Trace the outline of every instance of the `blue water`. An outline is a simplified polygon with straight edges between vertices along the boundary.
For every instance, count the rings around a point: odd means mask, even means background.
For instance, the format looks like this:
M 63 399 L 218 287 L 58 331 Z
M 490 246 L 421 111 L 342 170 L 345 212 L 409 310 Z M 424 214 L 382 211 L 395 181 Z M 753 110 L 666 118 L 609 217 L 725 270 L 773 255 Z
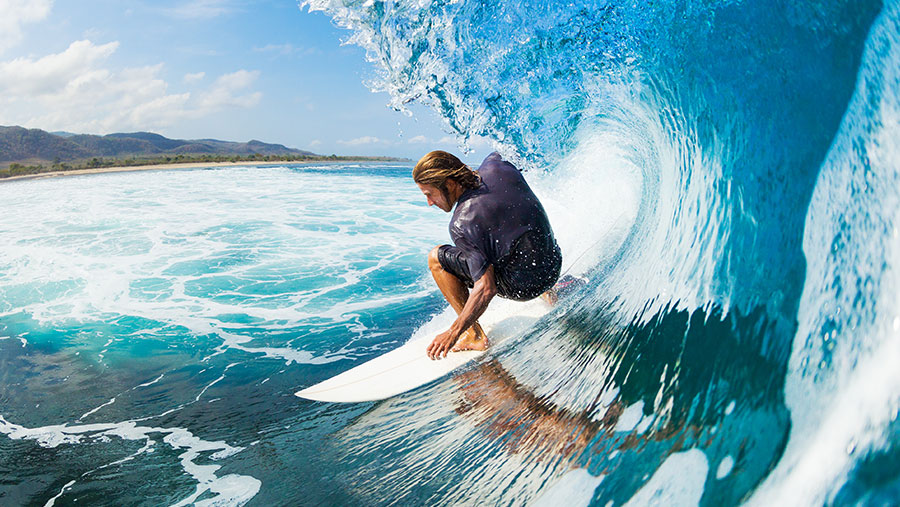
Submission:
M 342 165 L 148 172 L 0 184 L 0 361 L 0 498 L 4 503 L 291 504 L 623 504 L 886 505 L 900 503 L 900 299 L 900 232 L 900 3 L 895 1 L 753 2 L 530 2 L 420 1 L 364 2 L 310 0 L 305 6 L 326 11 L 363 48 L 378 74 L 372 87 L 389 92 L 396 109 L 416 100 L 435 108 L 461 137 L 484 135 L 521 167 L 547 208 L 568 266 L 591 281 L 521 338 L 450 377 L 385 402 L 335 406 L 298 400 L 292 393 L 398 345 L 424 324 L 447 317 L 445 305 L 425 273 L 424 253 L 446 239 L 446 215 L 427 207 L 409 179 L 409 166 Z

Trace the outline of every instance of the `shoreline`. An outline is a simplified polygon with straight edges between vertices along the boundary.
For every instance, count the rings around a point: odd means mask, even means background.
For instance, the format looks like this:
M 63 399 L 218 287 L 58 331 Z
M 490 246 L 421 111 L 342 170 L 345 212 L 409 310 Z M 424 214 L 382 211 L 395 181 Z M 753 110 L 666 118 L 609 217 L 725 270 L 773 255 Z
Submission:
M 335 162 L 374 162 L 373 160 L 357 159 L 335 161 L 326 160 L 318 161 L 257 161 L 235 162 L 188 162 L 165 164 L 156 164 L 133 166 L 120 166 L 96 168 L 78 169 L 12 176 L 0 179 L 0 184 L 7 182 L 71 176 L 124 172 L 179 169 L 215 168 L 224 167 L 247 166 L 277 166 L 301 164 L 309 164 Z

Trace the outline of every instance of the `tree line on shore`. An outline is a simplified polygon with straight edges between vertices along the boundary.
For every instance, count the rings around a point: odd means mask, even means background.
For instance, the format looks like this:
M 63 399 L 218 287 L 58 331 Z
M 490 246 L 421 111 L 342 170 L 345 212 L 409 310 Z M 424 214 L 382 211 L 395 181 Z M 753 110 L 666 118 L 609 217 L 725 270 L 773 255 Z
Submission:
M 33 175 L 44 173 L 115 167 L 134 167 L 150 165 L 160 165 L 190 163 L 290 162 L 345 161 L 393 161 L 402 160 L 392 157 L 374 157 L 292 154 L 266 155 L 257 153 L 250 155 L 219 155 L 215 154 L 187 155 L 183 154 L 159 156 L 155 157 L 125 158 L 94 157 L 90 159 L 65 163 L 57 159 L 49 164 L 28 165 L 20 163 L 12 163 L 6 168 L 0 168 L 0 179 L 16 176 Z

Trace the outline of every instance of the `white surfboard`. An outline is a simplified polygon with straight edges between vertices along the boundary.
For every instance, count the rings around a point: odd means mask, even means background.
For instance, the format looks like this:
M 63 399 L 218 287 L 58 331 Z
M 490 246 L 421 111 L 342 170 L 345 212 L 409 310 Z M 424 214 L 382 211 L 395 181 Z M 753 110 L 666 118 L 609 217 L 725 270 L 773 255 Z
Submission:
M 402 346 L 322 382 L 297 392 L 296 396 L 312 400 L 331 402 L 361 402 L 385 399 L 422 386 L 446 375 L 457 368 L 481 356 L 485 351 L 450 352 L 444 359 L 432 360 L 427 356 L 426 349 L 436 335 L 448 328 L 455 315 L 449 309 L 415 332 L 410 340 Z M 479 321 L 488 336 L 490 347 L 495 347 L 507 339 L 521 335 L 529 330 L 539 318 L 549 311 L 550 306 L 540 298 L 524 303 L 498 299 L 494 300 Z

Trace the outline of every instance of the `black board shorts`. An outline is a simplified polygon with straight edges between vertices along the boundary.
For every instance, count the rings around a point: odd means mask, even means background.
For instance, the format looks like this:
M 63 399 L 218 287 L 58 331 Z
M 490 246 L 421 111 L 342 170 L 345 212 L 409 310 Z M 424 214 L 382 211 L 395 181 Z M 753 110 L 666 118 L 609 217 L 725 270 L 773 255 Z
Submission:
M 501 297 L 521 301 L 534 299 L 553 287 L 559 276 L 562 264 L 562 258 L 560 250 L 552 236 L 547 236 L 528 231 L 517 239 L 507 255 L 494 264 L 495 275 L 498 293 Z M 442 245 L 438 250 L 438 259 L 443 269 L 457 277 L 470 288 L 475 285 L 470 274 L 465 251 L 452 245 Z

